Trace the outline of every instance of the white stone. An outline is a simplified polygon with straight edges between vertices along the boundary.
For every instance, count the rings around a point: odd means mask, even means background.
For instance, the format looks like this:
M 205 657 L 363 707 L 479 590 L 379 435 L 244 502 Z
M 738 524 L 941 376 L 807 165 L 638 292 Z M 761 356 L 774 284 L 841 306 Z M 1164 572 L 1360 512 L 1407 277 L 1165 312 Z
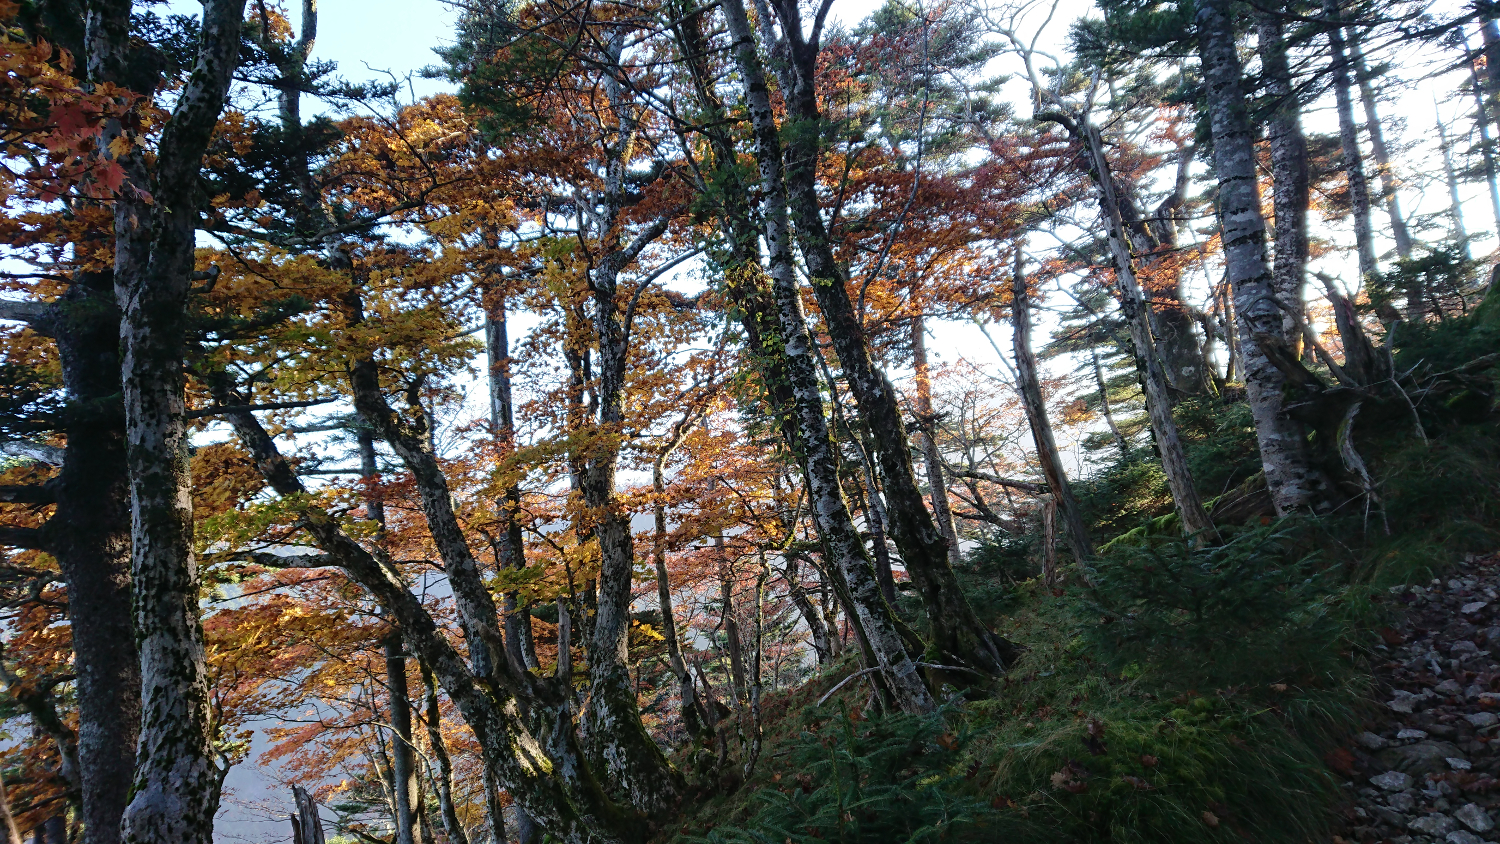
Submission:
M 1476 728 L 1485 728 L 1495 725 L 1500 719 L 1496 714 L 1491 712 L 1481 711 L 1482 712 L 1469 713 L 1464 715 L 1465 720 Z
M 1463 604 L 1460 609 L 1461 613 L 1466 614 L 1471 614 L 1476 613 L 1488 606 L 1488 601 L 1477 601 Z
M 1428 735 L 1427 731 L 1413 728 L 1402 728 L 1395 737 L 1399 740 L 1416 740 L 1425 739 Z
M 1453 770 L 1464 771 L 1471 769 L 1471 763 L 1464 759 L 1453 757 L 1447 757 L 1446 761 Z
M 1477 833 L 1486 832 L 1494 828 L 1495 824 L 1486 810 L 1474 803 L 1468 803 L 1454 813 L 1455 817 L 1471 830 Z
M 1413 779 L 1410 775 L 1399 771 L 1389 771 L 1369 779 L 1370 783 L 1386 791 L 1395 792 L 1404 791 L 1412 786 Z
M 1408 828 L 1428 835 L 1441 836 L 1455 829 L 1458 825 L 1451 817 L 1441 814 L 1430 814 L 1418 818 L 1408 823 Z

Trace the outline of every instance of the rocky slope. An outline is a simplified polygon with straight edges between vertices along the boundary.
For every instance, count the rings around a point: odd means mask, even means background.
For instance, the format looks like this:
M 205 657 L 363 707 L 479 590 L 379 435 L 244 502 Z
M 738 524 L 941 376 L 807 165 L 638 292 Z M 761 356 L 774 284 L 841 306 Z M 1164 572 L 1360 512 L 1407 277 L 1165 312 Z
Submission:
M 1376 666 L 1377 689 L 1383 705 L 1349 747 L 1329 754 L 1328 763 L 1344 776 L 1351 799 L 1345 831 L 1334 842 L 1390 842 L 1394 844 L 1471 844 L 1500 840 L 1500 658 L 1500 558 L 1469 559 L 1427 585 L 1395 588 L 1393 597 L 1407 606 L 1400 625 L 1380 631 L 1387 660 Z

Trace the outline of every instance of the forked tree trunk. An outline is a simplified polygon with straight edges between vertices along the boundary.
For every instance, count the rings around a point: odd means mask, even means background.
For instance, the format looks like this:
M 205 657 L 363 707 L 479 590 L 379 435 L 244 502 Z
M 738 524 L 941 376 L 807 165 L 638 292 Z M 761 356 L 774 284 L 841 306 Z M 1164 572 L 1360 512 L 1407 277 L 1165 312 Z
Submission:
M 838 568 L 847 606 L 856 613 L 873 658 L 897 706 L 908 712 L 928 712 L 936 705 L 914 663 L 907 654 L 852 521 L 838 480 L 838 463 L 827 424 L 814 356 L 817 352 L 808 331 L 792 258 L 785 186 L 782 175 L 781 148 L 768 85 L 756 50 L 751 28 L 741 0 L 727 0 L 722 5 L 734 44 L 735 59 L 744 77 L 763 197 L 763 222 L 784 361 L 794 406 L 790 408 L 808 486 L 810 505 L 831 564 Z
M 1284 377 L 1261 349 L 1262 342 L 1285 343 L 1280 310 L 1269 300 L 1274 292 L 1272 275 L 1267 259 L 1265 222 L 1262 216 L 1253 135 L 1248 116 L 1236 38 L 1224 0 L 1200 0 L 1196 15 L 1199 48 L 1206 84 L 1216 171 L 1219 182 L 1220 221 L 1227 279 L 1232 286 L 1235 323 L 1239 342 L 1235 355 L 1244 377 L 1268 487 L 1278 513 L 1286 514 L 1324 507 L 1327 483 L 1309 462 L 1303 429 L 1286 414 L 1283 393 Z
M 661 614 L 662 634 L 667 647 L 669 665 L 679 685 L 680 713 L 687 736 L 695 740 L 711 733 L 696 692 L 697 687 L 683 655 L 674 615 L 671 584 L 666 563 L 666 551 L 668 531 L 666 504 L 665 463 L 685 439 L 694 426 L 696 414 L 690 412 L 675 424 L 653 462 L 653 510 L 654 526 L 652 554 L 656 577 L 659 610 Z
M 1258 19 L 1258 46 L 1267 93 L 1272 97 L 1274 110 L 1268 123 L 1274 193 L 1275 237 L 1272 287 L 1274 294 L 1287 310 L 1283 317 L 1283 329 L 1288 337 L 1300 336 L 1299 321 L 1305 310 L 1304 290 L 1308 257 L 1307 214 L 1310 200 L 1310 177 L 1307 142 L 1301 126 L 1299 105 L 1288 62 L 1281 18 L 1276 13 L 1262 13 Z
M 199 182 L 202 158 L 225 103 L 232 75 L 238 64 L 244 0 L 207 0 L 204 4 L 195 65 L 174 106 L 150 166 L 138 151 L 120 161 L 129 183 L 115 203 L 115 288 L 121 308 L 121 363 L 132 509 L 132 546 L 135 634 L 141 661 L 141 726 L 132 796 L 122 820 L 123 838 L 132 844 L 210 844 L 224 771 L 217 766 L 212 740 L 193 528 L 184 371 L 196 232 L 202 197 Z M 130 34 L 130 2 L 111 0 L 91 5 L 88 22 L 90 76 L 100 79 L 123 79 Z

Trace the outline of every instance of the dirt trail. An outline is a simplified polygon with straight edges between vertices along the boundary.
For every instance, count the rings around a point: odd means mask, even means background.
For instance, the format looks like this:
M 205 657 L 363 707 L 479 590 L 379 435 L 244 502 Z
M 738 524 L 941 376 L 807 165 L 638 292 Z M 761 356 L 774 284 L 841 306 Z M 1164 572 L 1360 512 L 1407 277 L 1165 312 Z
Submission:
M 1500 838 L 1500 667 L 1500 557 L 1473 558 L 1452 568 L 1444 578 L 1425 585 L 1393 589 L 1393 597 L 1408 606 L 1400 627 L 1381 631 L 1386 661 L 1374 667 L 1382 709 L 1348 747 L 1329 754 L 1330 765 L 1344 775 L 1352 803 L 1347 810 L 1347 828 L 1334 842 L 1391 842 L 1395 844 L 1475 844 Z

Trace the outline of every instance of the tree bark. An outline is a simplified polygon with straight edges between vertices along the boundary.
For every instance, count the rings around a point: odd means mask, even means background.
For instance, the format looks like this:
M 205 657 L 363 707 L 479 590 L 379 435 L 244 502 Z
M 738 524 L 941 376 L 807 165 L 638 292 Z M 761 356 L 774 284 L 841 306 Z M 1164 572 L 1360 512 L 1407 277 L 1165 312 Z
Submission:
M 1113 177 L 1098 128 L 1084 114 L 1077 122 L 1086 140 L 1096 186 L 1099 190 L 1101 211 L 1105 219 L 1107 239 L 1121 293 L 1121 307 L 1134 346 L 1155 442 L 1184 534 L 1188 536 L 1213 536 L 1214 529 L 1195 486 L 1172 411 L 1166 376 L 1154 345 L 1146 309 L 1148 305 L 1137 281 Z M 1059 497 L 1058 501 L 1065 523 L 1071 522 L 1068 503 Z M 1016 284 L 1025 285 L 1018 265 Z
M 1360 275 L 1361 279 L 1369 278 L 1378 271 L 1371 218 L 1368 182 L 1358 141 L 1358 130 L 1353 111 L 1350 63 L 1340 21 L 1341 11 L 1339 0 L 1323 0 L 1323 9 L 1330 22 L 1326 32 L 1332 61 L 1331 71 L 1339 121 L 1339 133 L 1344 166 L 1350 194 Z
M 56 510 L 41 531 L 43 547 L 56 559 L 66 581 L 78 711 L 77 752 L 84 844 L 119 844 L 121 819 L 128 801 L 140 723 L 140 667 L 131 614 L 131 523 L 124 412 L 120 397 L 119 318 L 109 277 L 84 274 L 31 325 L 35 331 L 54 337 L 68 402 L 63 411 L 63 431 L 68 441 L 55 487 Z
M 1232 286 L 1234 313 L 1239 343 L 1235 355 L 1244 377 L 1262 461 L 1272 499 L 1279 515 L 1326 507 L 1327 483 L 1309 461 L 1303 430 L 1285 412 L 1282 375 L 1260 347 L 1264 343 L 1285 343 L 1280 310 L 1272 304 L 1273 280 L 1267 259 L 1265 222 L 1262 216 L 1253 135 L 1249 122 L 1235 34 L 1223 0 L 1201 0 L 1196 13 L 1199 49 L 1204 70 L 1220 200 L 1220 220 L 1227 279 Z
M 1350 25 L 1347 30 L 1348 45 L 1365 117 L 1366 129 L 1369 135 L 1381 185 L 1381 193 L 1385 201 L 1398 256 L 1403 259 L 1410 258 L 1413 247 L 1413 241 L 1401 208 L 1399 196 L 1399 182 L 1393 170 L 1389 149 L 1385 140 L 1383 127 L 1379 117 L 1377 103 L 1370 70 L 1363 55 L 1358 29 Z
M 1025 276 L 1022 270 L 1023 260 L 1018 248 L 1012 282 L 1013 349 L 1016 360 L 1017 383 L 1049 491 L 1063 517 L 1069 545 L 1076 561 L 1081 564 L 1093 558 L 1094 551 L 1087 527 L 1062 465 L 1040 388 L 1037 359 L 1032 351 L 1029 295 Z
M 934 434 L 936 420 L 932 402 L 932 385 L 925 341 L 925 319 L 920 313 L 912 319 L 910 328 L 916 390 L 915 408 L 918 419 L 918 441 L 924 458 L 934 519 L 948 546 L 949 564 L 956 565 L 962 561 L 954 520 L 948 498 L 947 485 L 943 470 L 943 465 Z
M 1445 179 L 1448 190 L 1450 202 L 1448 212 L 1451 228 L 1451 234 L 1455 243 L 1459 245 L 1466 260 L 1472 259 L 1472 253 L 1464 219 L 1458 181 L 1452 155 L 1452 148 L 1446 131 L 1440 119 L 1436 125 L 1443 162 Z
M 420 664 L 425 694 L 425 721 L 430 749 L 436 768 L 435 776 L 441 817 L 449 844 L 468 844 L 468 837 L 457 815 L 453 797 L 453 774 L 451 760 L 441 731 L 441 716 L 436 683 L 429 666 Z
M 819 29 L 804 37 L 799 7 L 793 0 L 776 0 L 774 5 L 782 24 L 787 59 L 780 79 L 789 119 L 796 130 L 787 132 L 783 184 L 790 222 L 812 283 L 813 290 L 863 422 L 871 434 L 873 453 L 883 481 L 890 531 L 908 573 L 924 602 L 932 647 L 950 660 L 992 673 L 1001 674 L 1018 649 L 985 628 L 970 605 L 948 560 L 949 548 L 926 505 L 916 480 L 906 428 L 893 386 L 875 364 L 865 332 L 849 294 L 845 273 L 836 261 L 820 207 L 817 170 L 822 120 L 817 100 L 816 75 L 819 51 Z
M 290 816 L 293 829 L 292 844 L 325 844 L 325 836 L 320 815 L 309 793 L 299 785 L 293 785 L 295 813 Z
M 794 404 L 790 409 L 808 487 L 809 501 L 830 562 L 840 571 L 835 584 L 845 592 L 846 604 L 856 614 L 873 659 L 898 707 L 907 712 L 928 712 L 936 704 L 903 645 L 853 523 L 839 483 L 837 461 L 827 423 L 814 356 L 817 352 L 809 335 L 792 259 L 786 189 L 782 174 L 781 147 L 764 71 L 756 54 L 754 38 L 741 0 L 729 0 L 722 4 L 734 44 L 735 57 L 744 79 L 763 197 L 762 222 L 769 255 L 770 275 L 782 344 L 780 350 Z
M 1300 109 L 1288 62 L 1281 18 L 1275 13 L 1264 13 L 1258 17 L 1258 46 L 1267 93 L 1272 97 L 1274 110 L 1268 123 L 1274 193 L 1274 255 L 1272 292 L 1288 311 L 1283 314 L 1283 330 L 1287 337 L 1301 336 L 1298 324 L 1305 309 L 1304 291 L 1308 256 L 1307 215 L 1310 201 L 1310 177 L 1307 142 L 1301 126 Z
M 516 435 L 510 373 L 510 362 L 505 300 L 502 291 L 493 288 L 485 294 L 485 332 L 492 431 L 499 441 L 502 457 L 515 455 Z M 538 668 L 529 604 L 521 601 L 517 590 L 509 590 L 504 596 L 504 620 L 507 656 L 517 670 Z M 501 568 L 518 572 L 525 568 L 524 538 L 519 516 L 521 498 L 518 483 L 507 484 L 502 500 L 496 502 L 500 513 L 500 535 L 498 545 Z
M 1471 58 L 1469 67 L 1470 73 L 1470 88 L 1476 105 L 1475 120 L 1480 136 L 1480 149 L 1496 227 L 1500 232 L 1500 170 L 1497 166 L 1494 147 L 1490 132 L 1492 117 L 1491 104 L 1481 83 L 1477 68 Z M 1465 50 L 1468 55 L 1473 55 L 1465 35 Z M 1487 69 L 1492 73 L 1497 71 L 1492 67 Z
M 383 642 L 387 689 L 387 702 L 392 752 L 391 767 L 394 785 L 395 814 L 394 818 L 395 844 L 415 844 L 418 795 L 418 782 L 412 738 L 412 717 L 405 658 L 399 633 L 391 633 Z
M 675 424 L 653 462 L 653 510 L 654 526 L 652 556 L 656 574 L 659 610 L 661 614 L 662 634 L 666 642 L 669 664 L 679 685 L 680 713 L 685 731 L 690 739 L 697 739 L 711 733 L 706 716 L 696 694 L 696 684 L 682 653 L 681 643 L 676 626 L 666 554 L 668 528 L 666 510 L 665 463 L 695 425 L 696 413 L 690 412 Z
M 123 839 L 134 844 L 210 844 L 224 771 L 214 763 L 193 529 L 184 379 L 191 277 L 201 196 L 198 174 L 238 61 L 244 0 L 206 0 L 194 68 L 178 97 L 149 169 L 142 153 L 132 152 L 121 161 L 127 182 L 115 204 L 115 300 L 121 304 L 121 364 L 132 509 L 132 546 L 135 634 L 140 653 L 142 718 L 132 796 L 122 820 Z M 112 0 L 92 7 L 89 16 L 90 76 L 101 79 L 124 79 L 131 4 Z

